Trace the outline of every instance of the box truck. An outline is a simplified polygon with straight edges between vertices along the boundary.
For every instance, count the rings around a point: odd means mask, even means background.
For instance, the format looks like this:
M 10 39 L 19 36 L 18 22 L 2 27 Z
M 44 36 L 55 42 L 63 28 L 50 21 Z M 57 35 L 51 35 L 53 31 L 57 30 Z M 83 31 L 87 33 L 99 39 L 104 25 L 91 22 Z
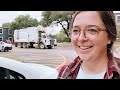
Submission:
M 48 36 L 46 33 L 46 29 L 44 27 L 40 26 L 36 27 L 30 27 L 22 29 L 16 30 L 14 30 L 14 41 L 16 48 L 18 45 L 22 48 L 26 47 L 24 48 L 31 48 L 29 47 L 33 48 L 32 47 L 44 49 L 47 48 L 51 49 L 54 45 L 56 42 L 56 40 L 49 37 Z

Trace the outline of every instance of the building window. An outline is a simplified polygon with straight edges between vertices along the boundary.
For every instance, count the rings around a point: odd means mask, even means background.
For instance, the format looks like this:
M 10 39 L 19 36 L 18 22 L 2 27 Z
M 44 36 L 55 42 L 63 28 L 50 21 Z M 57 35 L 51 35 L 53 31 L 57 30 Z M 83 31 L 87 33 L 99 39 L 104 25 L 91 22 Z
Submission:
M 3 41 L 3 37 L 0 37 L 0 41 Z
M 12 35 L 12 30 L 9 29 L 8 32 L 9 35 Z
M 0 34 L 3 34 L 3 30 L 4 29 L 0 28 Z

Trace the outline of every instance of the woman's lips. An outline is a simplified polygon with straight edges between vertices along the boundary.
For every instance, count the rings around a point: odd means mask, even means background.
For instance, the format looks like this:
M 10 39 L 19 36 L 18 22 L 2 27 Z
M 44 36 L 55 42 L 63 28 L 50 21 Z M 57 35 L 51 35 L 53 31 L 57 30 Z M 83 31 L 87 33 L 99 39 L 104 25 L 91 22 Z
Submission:
M 78 46 L 80 49 L 85 50 L 92 48 L 94 46 Z

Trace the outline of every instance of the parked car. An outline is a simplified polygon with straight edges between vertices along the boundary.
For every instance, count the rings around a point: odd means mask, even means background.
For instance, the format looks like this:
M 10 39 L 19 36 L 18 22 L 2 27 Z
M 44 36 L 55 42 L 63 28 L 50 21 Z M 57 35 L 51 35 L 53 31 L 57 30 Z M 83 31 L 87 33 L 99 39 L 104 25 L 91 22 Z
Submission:
M 29 63 L 25 63 L 18 61 L 2 57 L 0 57 L 0 79 L 56 79 L 58 74 L 58 71 L 56 69 L 46 66 L 39 64 Z
M 5 41 L 0 41 L 0 51 L 2 51 L 6 52 L 7 51 L 12 50 L 12 42 L 9 40 L 3 40 Z

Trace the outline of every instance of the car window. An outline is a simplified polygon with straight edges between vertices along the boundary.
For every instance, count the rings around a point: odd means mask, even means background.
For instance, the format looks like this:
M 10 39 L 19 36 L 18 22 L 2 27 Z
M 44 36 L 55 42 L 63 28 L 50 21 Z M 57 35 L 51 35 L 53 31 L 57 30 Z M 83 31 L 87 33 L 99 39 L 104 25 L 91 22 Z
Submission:
M 43 34 L 43 38 L 46 38 L 45 34 L 44 36 Z
M 7 78 L 5 70 L 5 68 L 0 67 L 0 79 L 6 79 Z
M 10 79 L 25 79 L 25 77 L 21 74 L 18 73 L 11 70 L 9 70 Z
M 2 41 L 8 44 L 12 44 L 13 43 L 9 40 L 6 40 Z
M 0 68 L 0 79 L 25 79 L 25 77 L 21 74 L 11 70 L 1 67 Z

